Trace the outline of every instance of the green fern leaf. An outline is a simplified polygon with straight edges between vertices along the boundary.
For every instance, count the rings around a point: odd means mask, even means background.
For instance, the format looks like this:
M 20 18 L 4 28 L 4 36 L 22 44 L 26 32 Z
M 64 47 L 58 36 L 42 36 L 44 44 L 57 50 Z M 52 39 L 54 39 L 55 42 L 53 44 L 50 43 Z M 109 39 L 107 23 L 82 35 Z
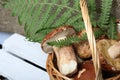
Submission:
M 63 40 L 59 40 L 50 42 L 48 42 L 48 45 L 59 47 L 66 46 L 72 45 L 71 44 L 79 42 L 81 39 L 82 41 L 82 38 L 78 38 L 80 37 L 73 35 L 75 36 L 70 36 Z M 84 35 L 84 37 L 85 37 L 85 36 Z
M 93 26 L 96 27 L 97 24 L 96 19 L 96 0 L 87 0 L 87 2 L 89 13 L 91 21 Z
M 71 3 L 73 3 L 73 7 L 78 10 L 80 9 L 79 2 L 79 0 L 75 0 Z M 71 0 L 71 1 L 72 1 L 73 0 Z
M 85 29 L 84 24 L 84 23 L 80 21 L 80 19 L 77 20 L 77 21 L 69 25 L 77 26 L 75 27 L 74 27 L 77 32 L 78 32 Z
M 9 1 L 7 6 L 11 8 L 13 13 L 15 14 L 13 15 L 18 15 L 18 20 L 21 25 L 24 25 L 24 29 L 26 33 L 27 38 L 29 38 L 29 40 L 36 41 L 37 41 L 41 42 L 44 36 L 48 33 L 55 28 L 56 28 L 63 25 L 70 25 L 74 26 L 75 29 L 80 30 L 82 29 L 80 25 L 83 21 L 82 20 L 79 4 L 79 0 L 71 1 L 72 2 L 74 2 L 72 6 L 70 2 L 69 0 L 11 0 Z M 45 29 L 47 30 L 44 30 Z
M 27 27 L 28 27 L 32 26 L 36 24 L 36 22 L 38 22 L 40 14 L 40 12 L 43 8 L 44 7 L 36 4 L 34 10 L 32 14 L 31 12 L 31 16 L 30 19 L 26 22 L 27 24 L 26 28 Z
M 98 27 L 95 31 L 94 29 L 94 35 L 97 40 L 102 34 L 103 36 L 104 32 L 99 28 Z
M 104 25 L 107 25 L 109 23 L 110 11 L 111 11 L 112 3 L 113 0 L 102 0 L 102 4 L 101 8 L 102 6 L 101 11 L 100 17 L 98 21 L 98 25 L 102 28 L 101 29 L 105 30 L 109 27 Z
M 70 3 L 69 0 L 64 0 L 62 1 L 61 1 L 64 6 L 68 5 L 69 7 Z
M 60 16 L 62 18 L 57 19 L 53 24 L 53 26 L 56 26 L 65 25 L 66 20 L 67 22 L 67 17 L 70 17 L 71 15 L 71 11 L 70 10 L 65 12 Z
M 51 27 L 54 22 L 53 20 L 55 20 L 57 15 L 59 14 L 57 13 L 60 13 L 62 8 L 60 7 L 58 7 L 56 11 L 54 11 L 56 12 L 51 14 L 51 17 L 48 18 L 48 22 L 43 26 L 45 27 Z M 53 23 L 50 22 L 53 21 Z
M 109 39 L 117 39 L 117 30 L 116 25 L 117 27 L 115 20 L 116 19 L 111 17 L 109 23 L 111 24 L 108 25 L 109 27 L 107 31 L 107 36 L 108 34 Z
M 84 29 L 84 23 L 82 19 L 82 16 L 80 10 L 79 0 L 42 0 L 9 0 L 6 6 L 12 9 L 13 15 L 17 15 L 18 16 L 18 20 L 20 24 L 24 26 L 24 31 L 25 29 L 26 36 L 30 41 L 41 42 L 43 39 L 48 33 L 54 29 L 59 27 L 60 26 L 66 25 L 70 25 L 74 27 L 74 29 L 78 32 Z M 112 3 L 112 0 L 102 0 L 102 8 L 99 20 L 98 21 L 96 25 L 96 10 L 95 0 L 87 0 L 90 17 L 91 21 L 93 26 L 96 27 L 98 24 L 101 29 L 94 31 L 96 39 L 97 38 L 103 34 L 109 34 L 109 33 L 112 29 L 109 25 L 113 25 L 109 19 L 110 11 Z M 68 45 L 81 40 L 87 40 L 87 36 L 85 35 L 80 39 L 74 36 L 64 39 L 66 40 L 56 42 L 55 40 L 54 44 L 59 46 L 60 44 L 63 45 Z M 109 37 L 113 38 L 113 35 L 115 31 L 115 28 L 109 36 Z M 106 26 L 110 27 L 110 29 L 108 29 L 108 31 Z M 102 30 L 104 30 L 107 32 L 102 32 Z
M 36 30 L 34 27 L 30 28 L 32 32 L 33 31 L 35 32 L 32 34 L 35 34 L 37 30 L 41 28 L 42 25 L 43 27 L 45 23 L 46 23 L 49 16 L 49 13 L 52 8 L 52 6 L 46 6 L 47 10 L 43 15 L 43 16 L 40 17 L 41 21 L 42 22 L 36 23 L 37 25 L 36 26 Z M 32 26 L 35 26 L 35 24 L 34 22 Z M 34 37 L 34 35 L 31 35 L 31 37 Z M 47 30 L 47 29 L 46 28 L 46 30 Z M 34 38 L 33 39 L 34 41 Z

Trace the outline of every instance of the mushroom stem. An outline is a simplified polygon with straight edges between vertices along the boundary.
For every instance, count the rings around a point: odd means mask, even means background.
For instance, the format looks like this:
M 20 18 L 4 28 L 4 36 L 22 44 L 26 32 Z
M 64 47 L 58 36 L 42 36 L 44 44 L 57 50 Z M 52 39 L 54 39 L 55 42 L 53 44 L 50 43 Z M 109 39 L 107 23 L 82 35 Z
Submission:
M 57 58 L 57 64 L 60 71 L 63 75 L 67 75 L 75 73 L 77 70 L 77 61 L 74 50 L 73 50 L 72 46 L 66 46 L 62 47 L 53 47 L 53 49 Z

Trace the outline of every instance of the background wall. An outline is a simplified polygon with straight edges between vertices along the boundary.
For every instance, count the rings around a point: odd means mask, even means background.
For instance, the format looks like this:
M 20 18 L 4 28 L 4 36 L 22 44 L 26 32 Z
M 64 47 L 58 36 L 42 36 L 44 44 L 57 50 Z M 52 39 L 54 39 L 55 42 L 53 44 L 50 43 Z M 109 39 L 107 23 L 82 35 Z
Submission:
M 17 20 L 17 17 L 13 17 L 11 14 L 11 11 L 7 9 L 3 9 L 2 5 L 0 3 L 0 31 L 7 32 L 16 32 L 22 34 L 24 34 L 24 30 L 22 26 L 20 26 Z

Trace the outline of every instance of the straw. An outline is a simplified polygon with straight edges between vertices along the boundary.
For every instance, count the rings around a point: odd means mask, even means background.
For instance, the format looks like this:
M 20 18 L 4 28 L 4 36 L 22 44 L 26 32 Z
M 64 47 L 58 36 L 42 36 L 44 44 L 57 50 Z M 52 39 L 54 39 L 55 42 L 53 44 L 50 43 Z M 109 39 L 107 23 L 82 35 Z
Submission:
M 96 77 L 95 80 L 103 80 L 101 70 L 99 58 L 99 56 L 96 49 L 96 43 L 94 35 L 92 29 L 92 27 L 89 16 L 88 11 L 86 0 L 80 0 L 80 5 L 81 9 L 84 22 L 87 35 L 89 44 L 90 44 L 90 48 L 92 53 L 92 57 L 95 70 Z

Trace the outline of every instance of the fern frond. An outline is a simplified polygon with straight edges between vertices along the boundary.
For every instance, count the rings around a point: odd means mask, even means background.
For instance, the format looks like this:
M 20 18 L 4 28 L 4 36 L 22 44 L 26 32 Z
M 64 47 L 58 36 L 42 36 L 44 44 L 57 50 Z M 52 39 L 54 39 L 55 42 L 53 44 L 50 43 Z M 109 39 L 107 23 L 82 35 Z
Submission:
M 71 16 L 71 10 L 68 11 L 68 9 L 66 12 L 62 13 L 62 15 L 58 17 L 62 17 L 58 19 L 56 19 L 56 21 L 51 25 L 56 26 L 65 25 L 65 23 L 67 20 L 67 18 Z
M 64 25 L 69 25 L 73 26 L 76 31 L 77 32 L 78 32 L 84 29 L 84 23 L 82 19 L 82 16 L 80 11 L 79 0 L 9 0 L 6 6 L 12 9 L 13 15 L 17 15 L 19 23 L 24 26 L 25 34 L 26 32 L 26 37 L 30 40 L 36 42 L 41 42 L 46 35 L 51 31 L 54 29 Z M 111 26 L 109 25 L 114 26 L 113 19 L 111 20 L 109 20 L 112 3 L 113 0 L 102 0 L 101 12 L 100 17 L 96 25 L 96 10 L 95 0 L 87 0 L 90 17 L 93 27 L 96 27 L 97 24 L 101 28 L 94 31 L 94 33 L 95 37 L 98 38 L 103 34 L 107 34 L 109 38 L 114 38 L 115 31 L 116 31 L 114 27 L 109 27 Z M 74 36 L 69 37 L 64 40 L 57 41 L 51 42 L 48 44 L 59 46 L 70 45 L 70 44 L 78 42 L 82 40 L 87 40 L 87 37 L 85 33 L 81 38 Z M 107 32 L 102 32 L 105 30 Z
M 46 36 L 46 34 L 52 30 L 54 28 L 56 28 L 62 25 L 70 25 L 78 28 L 78 25 L 79 27 L 80 28 L 80 25 L 77 24 L 77 26 L 73 23 L 80 23 L 76 21 L 78 21 L 78 18 L 80 22 L 83 22 L 82 19 L 80 10 L 79 5 L 79 0 L 72 1 L 74 2 L 72 6 L 70 2 L 68 1 L 70 0 L 10 0 L 7 4 L 8 8 L 11 8 L 13 13 L 13 14 L 18 16 L 18 19 L 19 23 L 23 25 L 26 33 L 27 38 L 29 38 L 29 40 L 36 41 L 37 41 L 41 42 L 43 38 L 43 37 L 40 36 Z M 46 28 L 46 30 L 43 30 L 43 28 Z M 75 14 L 73 17 L 74 12 Z M 80 30 L 81 30 L 81 29 L 78 29 Z M 47 30 L 47 33 L 46 32 Z
M 72 6 L 76 8 L 75 9 L 79 10 L 80 8 L 79 4 L 79 0 L 74 0 L 73 3 L 74 5 Z
M 117 30 L 116 25 L 117 27 L 115 20 L 116 22 L 115 18 L 111 17 L 109 23 L 111 24 L 108 25 L 109 27 L 107 31 L 107 35 L 109 39 L 117 39 Z
M 20 13 L 22 13 L 23 11 L 25 11 L 25 8 L 27 8 L 25 6 L 28 3 L 29 4 L 28 1 L 24 1 L 24 0 L 17 0 L 16 2 L 15 1 L 12 4 L 14 4 L 14 8 L 12 9 L 12 14 L 13 16 L 20 15 Z M 16 3 L 16 4 L 15 3 Z M 18 4 L 19 3 L 19 4 Z M 13 5 L 12 5 L 13 6 Z M 24 6 L 23 6 L 24 5 Z
M 77 21 L 71 24 L 71 25 L 76 26 L 75 29 L 77 32 L 81 31 L 85 29 L 84 24 L 84 23 L 80 21 L 80 19 L 77 20 Z
M 100 28 L 96 28 L 98 29 L 94 30 L 94 35 L 97 40 L 101 35 L 105 34 Z
M 86 36 L 84 36 L 79 38 L 78 36 L 74 35 L 75 36 L 70 36 L 63 40 L 59 40 L 46 43 L 49 45 L 58 47 L 67 46 L 71 45 L 71 44 L 80 42 L 80 40 L 84 40 L 88 37 Z
M 92 25 L 93 25 L 95 28 L 97 24 L 96 19 L 96 0 L 87 0 L 87 2 L 89 13 Z
M 61 1 L 64 6 L 68 5 L 69 7 L 70 3 L 69 0 L 64 0 L 62 1 Z
M 27 19 L 29 19 L 27 18 L 28 14 L 26 13 L 31 12 L 29 11 L 31 9 L 31 6 L 30 5 L 28 5 L 24 8 L 24 11 L 20 17 L 19 21 L 20 21 L 20 23 L 24 25 Z M 28 4 L 31 4 L 31 3 L 28 3 Z M 33 5 L 32 6 L 33 6 Z
M 48 18 L 48 21 L 45 25 L 44 23 L 44 27 L 51 27 L 54 22 L 53 20 L 55 20 L 57 15 L 59 14 L 57 13 L 60 13 L 63 8 L 59 7 L 58 7 L 56 11 L 55 9 L 55 12 L 50 15 L 52 16 Z M 53 23 L 50 22 L 53 21 Z
M 33 26 L 38 24 L 35 24 L 40 22 L 38 22 L 39 20 L 40 12 L 43 8 L 43 6 L 37 5 L 36 4 L 33 12 L 32 14 L 31 12 L 31 16 L 30 19 L 26 22 L 27 26 L 24 27 L 33 27 Z
M 106 30 L 108 27 L 109 26 L 105 26 L 109 23 L 110 13 L 112 5 L 112 1 L 114 0 L 102 0 L 102 1 L 101 5 L 102 3 L 101 8 L 101 12 L 100 17 L 98 21 L 98 25 L 102 28 L 101 29 L 105 30 L 104 29 Z
M 52 30 L 54 29 L 46 29 L 48 30 L 43 30 L 39 33 L 35 35 L 37 36 L 33 36 L 33 40 L 34 42 L 38 42 L 42 41 L 46 34 L 47 34 Z

